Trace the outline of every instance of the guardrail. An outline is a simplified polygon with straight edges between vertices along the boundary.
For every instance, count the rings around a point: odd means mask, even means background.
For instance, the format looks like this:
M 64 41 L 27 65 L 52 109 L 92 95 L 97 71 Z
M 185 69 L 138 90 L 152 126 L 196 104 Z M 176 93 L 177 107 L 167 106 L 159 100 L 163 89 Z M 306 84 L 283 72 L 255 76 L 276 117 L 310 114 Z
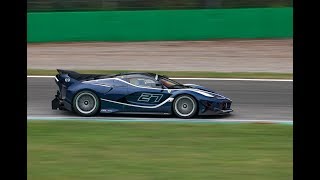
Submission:
M 291 38 L 293 33 L 293 17 L 292 8 L 251 8 L 247 9 L 213 9 L 191 10 L 156 10 L 134 11 L 103 11 L 81 12 L 44 12 L 28 13 L 28 27 L 27 36 L 28 42 L 56 42 L 79 41 L 147 41 L 170 40 L 207 40 L 225 38 Z

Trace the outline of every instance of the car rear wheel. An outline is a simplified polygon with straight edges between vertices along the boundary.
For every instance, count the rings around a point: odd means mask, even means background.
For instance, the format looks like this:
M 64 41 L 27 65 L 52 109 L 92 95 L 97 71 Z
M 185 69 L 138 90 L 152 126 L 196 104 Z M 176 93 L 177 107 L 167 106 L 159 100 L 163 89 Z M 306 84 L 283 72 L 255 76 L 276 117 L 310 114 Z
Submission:
M 197 103 L 195 99 L 192 96 L 188 95 L 182 95 L 180 96 L 176 97 L 173 103 L 173 110 L 175 115 L 181 118 L 192 118 L 197 112 Z
M 96 94 L 90 91 L 81 91 L 76 94 L 73 101 L 73 108 L 76 113 L 82 116 L 93 116 L 97 114 L 100 107 L 100 102 Z

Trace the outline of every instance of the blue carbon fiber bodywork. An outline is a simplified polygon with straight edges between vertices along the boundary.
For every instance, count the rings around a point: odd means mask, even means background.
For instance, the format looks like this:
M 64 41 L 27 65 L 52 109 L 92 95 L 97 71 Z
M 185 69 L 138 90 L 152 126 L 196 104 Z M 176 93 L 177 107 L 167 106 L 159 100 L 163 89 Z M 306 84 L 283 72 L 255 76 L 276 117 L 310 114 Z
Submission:
M 56 98 L 52 104 L 52 109 L 65 109 L 73 112 L 73 99 L 78 92 L 86 90 L 96 94 L 100 101 L 100 113 L 140 113 L 173 114 L 173 102 L 175 98 L 181 95 L 190 95 L 196 100 L 198 105 L 197 114 L 200 115 L 215 115 L 224 114 L 232 112 L 231 106 L 232 100 L 205 87 L 197 85 L 189 84 L 182 88 L 169 89 L 161 83 L 157 77 L 147 76 L 144 74 L 115 75 L 111 77 L 102 78 L 84 79 L 76 78 L 67 73 L 60 73 L 54 77 L 58 88 Z M 151 87 L 141 86 L 130 83 L 127 79 L 131 76 L 149 78 L 162 86 L 156 87 Z

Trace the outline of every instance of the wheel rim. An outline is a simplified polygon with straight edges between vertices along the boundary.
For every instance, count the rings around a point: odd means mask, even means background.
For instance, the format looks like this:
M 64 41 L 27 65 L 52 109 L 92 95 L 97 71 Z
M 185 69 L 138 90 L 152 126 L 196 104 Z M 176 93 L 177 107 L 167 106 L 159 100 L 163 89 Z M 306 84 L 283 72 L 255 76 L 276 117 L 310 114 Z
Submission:
M 191 115 L 195 110 L 195 105 L 196 107 L 194 100 L 190 97 L 186 96 L 182 96 L 180 97 L 176 100 L 175 107 L 174 107 L 177 114 L 179 114 L 181 116 L 186 117 Z
M 84 114 L 89 114 L 93 112 L 96 109 L 97 103 L 95 96 L 90 93 L 83 93 L 78 96 L 77 95 L 76 102 L 76 107 L 78 111 Z

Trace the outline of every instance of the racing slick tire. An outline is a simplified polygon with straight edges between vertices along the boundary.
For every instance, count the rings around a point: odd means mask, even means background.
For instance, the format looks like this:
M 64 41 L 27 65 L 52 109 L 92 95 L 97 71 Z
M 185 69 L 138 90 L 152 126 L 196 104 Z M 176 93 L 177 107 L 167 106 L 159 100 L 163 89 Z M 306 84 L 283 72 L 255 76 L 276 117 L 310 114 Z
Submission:
M 188 95 L 181 95 L 177 97 L 176 97 L 173 102 L 173 111 L 175 115 L 181 118 L 190 118 L 194 117 L 197 112 L 198 106 L 197 102 L 192 96 Z
M 82 116 L 93 116 L 97 114 L 100 108 L 100 101 L 97 95 L 91 91 L 81 91 L 77 93 L 73 99 L 73 108 L 76 113 Z

